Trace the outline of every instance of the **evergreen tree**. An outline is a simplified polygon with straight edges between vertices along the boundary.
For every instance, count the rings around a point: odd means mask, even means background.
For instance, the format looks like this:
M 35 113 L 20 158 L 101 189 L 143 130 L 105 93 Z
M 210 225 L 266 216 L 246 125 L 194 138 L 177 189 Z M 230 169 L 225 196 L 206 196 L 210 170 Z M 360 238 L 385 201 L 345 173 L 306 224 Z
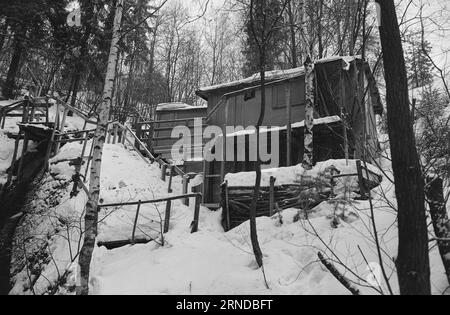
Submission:
M 259 1 L 255 1 L 253 11 L 253 26 L 250 20 L 250 11 L 248 9 L 245 28 L 246 40 L 243 52 L 246 60 L 243 69 L 244 76 L 251 76 L 259 71 L 260 51 L 257 43 L 262 41 L 263 38 L 267 38 L 269 32 L 271 38 L 270 42 L 266 43 L 265 52 L 266 70 L 270 71 L 279 67 L 279 59 L 282 54 L 288 33 L 284 28 L 285 23 L 281 13 L 284 9 L 285 3 L 281 0 L 263 0 Z
M 407 45 L 405 56 L 407 67 L 408 81 L 411 88 L 417 88 L 425 86 L 431 84 L 433 81 L 433 75 L 432 73 L 433 67 L 432 63 L 429 59 L 426 54 L 430 54 L 432 49 L 431 45 L 427 40 L 422 47 L 422 41 L 420 37 L 414 36 L 410 36 L 407 40 L 406 47 Z
M 13 50 L 6 77 L 2 90 L 4 97 L 11 98 L 14 96 L 14 90 L 16 87 L 16 78 L 20 72 L 24 60 L 28 51 L 35 46 L 40 44 L 45 35 L 45 10 L 47 10 L 47 1 L 43 0 L 30 1 L 24 0 L 7 1 L 3 0 L 0 3 L 2 10 L 1 15 L 5 18 L 11 30 L 13 38 Z

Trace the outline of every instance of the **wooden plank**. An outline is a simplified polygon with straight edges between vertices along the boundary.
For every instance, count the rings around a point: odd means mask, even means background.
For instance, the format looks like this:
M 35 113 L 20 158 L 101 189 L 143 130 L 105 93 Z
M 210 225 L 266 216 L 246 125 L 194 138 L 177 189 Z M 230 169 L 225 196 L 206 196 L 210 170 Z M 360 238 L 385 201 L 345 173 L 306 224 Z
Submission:
M 117 249 L 125 246 L 134 245 L 144 245 L 154 241 L 153 239 L 144 239 L 138 238 L 140 239 L 135 239 L 134 241 L 130 240 L 120 240 L 116 241 L 98 242 L 97 245 L 99 247 L 104 247 L 109 250 Z

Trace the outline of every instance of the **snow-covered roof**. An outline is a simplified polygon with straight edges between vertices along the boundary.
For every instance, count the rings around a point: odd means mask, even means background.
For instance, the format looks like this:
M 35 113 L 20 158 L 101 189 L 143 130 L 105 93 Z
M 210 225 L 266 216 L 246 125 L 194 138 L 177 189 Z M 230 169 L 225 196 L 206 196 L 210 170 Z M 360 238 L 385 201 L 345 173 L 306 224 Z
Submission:
M 324 125 L 328 125 L 333 123 L 342 122 L 341 118 L 338 116 L 331 116 L 327 117 L 314 119 L 314 125 L 317 126 Z M 255 134 L 256 130 L 255 128 L 251 128 L 229 134 L 227 134 L 227 138 L 239 137 L 247 135 L 251 135 Z M 287 130 L 287 125 L 282 127 L 262 128 L 260 130 L 261 133 L 265 133 L 278 132 Z M 305 128 L 305 121 L 303 121 L 291 124 L 291 128 L 294 129 Z
M 157 111 L 167 111 L 186 110 L 193 110 L 205 108 L 207 107 L 197 107 L 189 105 L 185 103 L 177 102 L 173 102 L 175 103 L 163 103 L 158 105 L 157 107 Z
M 197 95 L 205 99 L 208 99 L 208 94 L 212 92 L 217 90 L 237 87 L 250 86 L 255 84 L 259 82 L 261 77 L 259 73 L 258 73 L 244 79 L 226 83 L 202 88 L 198 92 L 197 90 Z M 279 70 L 267 71 L 265 75 L 266 79 L 266 82 L 271 82 L 275 81 L 286 80 L 295 78 L 305 75 L 305 70 L 303 66 L 301 67 L 285 70 Z M 357 59 L 361 59 L 361 56 L 348 56 L 346 57 L 340 56 L 331 57 L 322 59 L 315 61 L 315 64 L 322 64 L 332 62 L 339 60 L 343 60 L 343 67 L 345 70 L 349 70 L 351 62 Z

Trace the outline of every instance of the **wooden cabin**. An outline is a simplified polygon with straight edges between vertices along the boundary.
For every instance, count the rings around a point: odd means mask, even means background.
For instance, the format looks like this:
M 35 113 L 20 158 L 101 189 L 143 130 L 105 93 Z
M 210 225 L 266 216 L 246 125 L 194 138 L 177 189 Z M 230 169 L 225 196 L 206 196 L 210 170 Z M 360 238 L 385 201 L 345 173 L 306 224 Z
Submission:
M 376 125 L 376 115 L 382 115 L 383 108 L 375 80 L 368 64 L 356 57 L 335 57 L 317 61 L 315 65 L 315 115 L 314 138 L 314 162 L 344 158 L 347 154 L 351 158 L 369 160 L 376 157 L 379 148 Z M 303 153 L 303 135 L 305 112 L 305 72 L 303 67 L 284 71 L 271 71 L 266 73 L 266 107 L 263 126 L 270 127 L 278 127 L 280 140 L 279 167 L 295 165 L 302 161 Z M 241 126 L 245 128 L 256 125 L 260 114 L 261 102 L 260 74 L 239 81 L 203 88 L 196 94 L 208 102 L 206 124 L 216 126 Z M 226 174 L 250 171 L 255 170 L 255 162 L 244 162 L 226 161 L 226 162 L 204 162 L 204 204 L 215 208 L 220 202 L 220 186 Z M 244 140 L 250 147 L 251 136 Z
M 207 107 L 196 107 L 182 103 L 166 103 L 157 105 L 154 123 L 150 124 L 150 128 L 153 132 L 153 136 L 148 138 L 153 139 L 149 146 L 155 155 L 163 157 L 165 160 L 173 162 L 185 168 L 185 172 L 202 172 L 202 161 L 192 161 L 189 157 L 184 161 L 171 161 L 171 154 L 172 146 L 179 140 L 172 137 L 172 130 L 178 126 L 185 126 L 191 129 L 193 136 L 194 120 L 197 119 L 204 119 L 207 114 Z M 203 150 L 200 146 L 197 150 Z

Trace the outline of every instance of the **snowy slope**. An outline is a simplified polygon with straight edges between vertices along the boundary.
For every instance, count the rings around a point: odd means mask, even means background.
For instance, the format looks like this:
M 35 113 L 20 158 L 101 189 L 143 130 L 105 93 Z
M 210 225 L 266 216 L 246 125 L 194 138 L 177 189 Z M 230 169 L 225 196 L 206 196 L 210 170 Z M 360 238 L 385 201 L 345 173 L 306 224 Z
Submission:
M 264 255 L 265 271 L 270 289 L 265 288 L 263 273 L 256 268 L 249 241 L 249 224 L 245 223 L 225 234 L 220 224 L 221 213 L 201 208 L 199 233 L 191 234 L 189 227 L 193 217 L 193 208 L 184 206 L 176 202 L 172 211 L 170 231 L 165 237 L 165 247 L 154 243 L 126 247 L 109 251 L 104 248 L 96 248 L 92 264 L 91 279 L 91 294 L 349 294 L 318 261 L 317 252 L 324 252 L 347 277 L 359 285 L 364 294 L 379 294 L 364 282 L 371 279 L 367 262 L 378 263 L 372 232 L 370 207 L 368 202 L 324 203 L 315 208 L 308 218 L 298 214 L 298 210 L 292 209 L 270 218 L 258 218 L 259 238 Z M 146 200 L 167 196 L 167 183 L 160 181 L 160 169 L 143 161 L 132 151 L 120 145 L 106 145 L 103 166 L 101 200 L 106 203 Z M 43 273 L 36 282 L 35 289 L 40 293 L 47 292 L 49 281 L 55 281 L 63 270 L 69 269 L 66 289 L 74 286 L 77 264 L 75 259 L 71 259 L 66 233 L 61 223 L 72 218 L 72 222 L 81 219 L 86 198 L 84 193 L 73 199 L 69 198 L 69 185 L 60 204 L 50 210 L 53 219 L 41 219 L 40 228 L 53 233 L 48 242 L 53 257 L 43 269 Z M 376 223 L 384 254 L 383 259 L 393 290 L 397 292 L 396 278 L 393 261 L 397 251 L 396 213 L 390 206 L 395 205 L 394 190 L 390 181 L 386 180 L 373 194 Z M 122 209 L 105 209 L 100 213 L 99 240 L 121 240 L 130 238 L 136 207 Z M 138 235 L 158 237 L 159 214 L 166 206 L 162 205 L 142 207 Z M 434 293 L 440 294 L 447 288 L 442 265 L 435 247 L 432 252 L 432 279 Z M 41 196 L 48 195 L 47 189 L 56 183 L 54 178 L 67 182 L 74 170 L 65 162 L 52 166 L 52 177 L 42 188 Z M 12 294 L 30 293 L 26 269 L 15 276 L 16 283 Z M 53 163 L 70 155 L 77 156 L 82 148 L 75 143 L 63 148 L 61 155 L 55 158 Z M 71 250 L 75 251 L 77 247 L 77 229 L 73 228 L 71 232 Z M 180 179 L 176 178 L 173 185 L 175 195 L 180 194 Z M 381 277 L 383 293 L 387 293 L 387 287 Z M 389 175 L 389 165 L 385 168 Z

